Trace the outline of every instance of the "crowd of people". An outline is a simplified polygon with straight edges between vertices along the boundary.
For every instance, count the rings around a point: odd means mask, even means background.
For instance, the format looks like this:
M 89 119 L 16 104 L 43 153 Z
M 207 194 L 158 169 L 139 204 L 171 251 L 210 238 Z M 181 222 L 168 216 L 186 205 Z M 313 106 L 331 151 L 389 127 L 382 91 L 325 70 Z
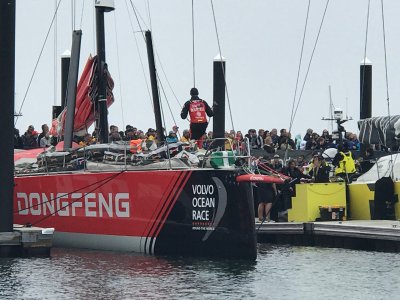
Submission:
M 309 128 L 303 138 L 298 134 L 293 141 L 291 134 L 285 129 L 281 129 L 279 136 L 276 127 L 271 130 L 258 129 L 258 133 L 255 129 L 249 129 L 245 135 L 240 131 L 229 130 L 225 132 L 226 144 L 225 146 L 226 150 L 234 150 L 248 137 L 250 149 L 262 149 L 269 153 L 274 153 L 278 150 L 317 150 L 322 151 L 328 148 L 337 148 L 337 139 L 332 138 L 327 129 L 320 135 Z M 34 126 L 30 125 L 22 136 L 18 129 L 14 129 L 14 148 L 19 149 L 30 149 L 47 147 L 55 143 L 54 139 L 50 134 L 49 128 L 47 124 L 41 125 L 41 132 L 36 131 Z M 131 125 L 127 125 L 124 131 L 120 131 L 118 126 L 112 124 L 109 129 L 109 137 L 108 142 L 127 141 L 139 139 L 144 140 L 158 140 L 156 129 L 148 128 L 146 132 Z M 200 138 L 194 139 L 189 128 L 179 132 L 179 126 L 174 125 L 170 131 L 164 131 L 166 142 L 170 143 L 179 142 L 188 142 L 192 140 L 202 139 L 203 143 L 199 146 L 206 149 L 213 137 L 213 132 L 209 131 L 201 136 Z M 91 133 L 93 134 L 88 133 L 81 137 L 75 136 L 74 141 L 82 146 L 97 143 L 96 132 Z M 360 144 L 355 133 L 347 132 L 344 139 L 350 150 L 359 150 Z

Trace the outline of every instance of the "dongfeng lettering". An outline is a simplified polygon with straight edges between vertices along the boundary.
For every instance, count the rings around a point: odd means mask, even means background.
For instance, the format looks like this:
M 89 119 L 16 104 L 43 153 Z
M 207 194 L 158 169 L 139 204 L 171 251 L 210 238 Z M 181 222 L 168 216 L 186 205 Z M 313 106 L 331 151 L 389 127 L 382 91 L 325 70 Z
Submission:
M 78 216 L 90 217 L 129 218 L 130 216 L 130 201 L 129 193 L 42 193 L 17 193 L 17 198 L 18 214 L 21 215 L 45 216 L 50 215 L 63 217 Z

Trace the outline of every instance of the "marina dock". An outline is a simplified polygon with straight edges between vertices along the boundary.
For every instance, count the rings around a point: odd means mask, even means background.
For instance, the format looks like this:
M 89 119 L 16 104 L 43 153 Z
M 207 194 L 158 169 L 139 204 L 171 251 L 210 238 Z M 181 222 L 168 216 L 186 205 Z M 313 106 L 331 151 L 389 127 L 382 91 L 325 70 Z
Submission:
M 396 220 L 368 220 L 362 221 L 359 220 L 355 221 L 340 221 L 316 222 L 262 223 L 256 220 L 256 230 L 258 242 L 265 243 L 288 244 L 294 245 L 313 246 L 332 247 L 374 251 L 400 252 L 400 222 Z
M 4 232 L 0 233 L 0 257 L 8 256 L 19 257 L 44 256 L 49 256 L 52 245 L 53 238 L 54 228 L 27 227 L 20 225 L 14 225 L 14 229 L 13 232 Z

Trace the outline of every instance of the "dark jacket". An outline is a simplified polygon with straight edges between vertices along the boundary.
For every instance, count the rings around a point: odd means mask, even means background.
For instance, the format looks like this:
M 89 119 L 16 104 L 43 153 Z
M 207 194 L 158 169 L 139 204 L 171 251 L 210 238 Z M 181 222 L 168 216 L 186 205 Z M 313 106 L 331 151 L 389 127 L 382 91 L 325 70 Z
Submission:
M 314 177 L 314 182 L 317 183 L 328 183 L 329 181 L 329 179 L 330 167 L 326 165 L 322 165 L 318 167 L 320 168 L 312 168 L 310 172 L 309 173 L 310 176 Z

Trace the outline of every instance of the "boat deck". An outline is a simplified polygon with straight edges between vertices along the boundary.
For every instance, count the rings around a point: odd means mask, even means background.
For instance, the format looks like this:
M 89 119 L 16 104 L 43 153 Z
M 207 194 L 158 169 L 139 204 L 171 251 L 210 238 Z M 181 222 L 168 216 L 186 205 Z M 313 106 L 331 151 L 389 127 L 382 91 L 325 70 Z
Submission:
M 346 248 L 365 250 L 381 251 L 400 252 L 400 221 L 392 220 L 339 221 L 319 222 L 306 222 L 268 223 L 266 222 L 262 223 L 256 220 L 256 231 L 259 242 L 313 246 L 318 246 Z

